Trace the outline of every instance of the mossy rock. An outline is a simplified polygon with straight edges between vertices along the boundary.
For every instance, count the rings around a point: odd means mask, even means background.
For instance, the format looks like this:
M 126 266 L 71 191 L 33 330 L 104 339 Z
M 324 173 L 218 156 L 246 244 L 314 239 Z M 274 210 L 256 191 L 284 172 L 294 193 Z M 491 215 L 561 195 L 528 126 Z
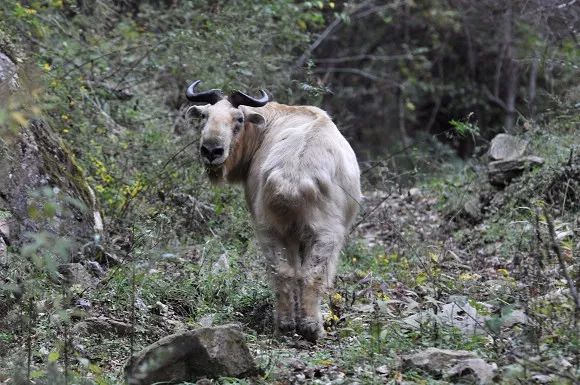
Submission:
M 71 151 L 45 121 L 35 118 L 21 132 L 18 139 L 8 144 L 4 143 L 3 150 L 0 154 L 0 196 L 4 202 L 4 208 L 10 212 L 14 219 L 10 227 L 11 241 L 14 245 L 20 245 L 25 242 L 29 234 L 45 232 L 57 237 L 65 237 L 77 244 L 89 241 L 103 229 L 94 194 L 86 181 L 82 170 L 77 164 Z

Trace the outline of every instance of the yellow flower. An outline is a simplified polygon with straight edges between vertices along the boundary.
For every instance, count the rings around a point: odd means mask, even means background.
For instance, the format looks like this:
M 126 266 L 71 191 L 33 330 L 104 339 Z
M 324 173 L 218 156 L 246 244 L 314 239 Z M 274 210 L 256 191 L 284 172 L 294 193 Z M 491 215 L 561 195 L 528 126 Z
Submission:
M 45 72 L 47 72 L 51 71 L 52 68 L 50 64 L 48 63 L 44 63 L 43 67 L 42 67 Z
M 331 297 L 331 303 L 335 306 L 341 306 L 346 302 L 345 300 L 340 293 L 334 293 Z

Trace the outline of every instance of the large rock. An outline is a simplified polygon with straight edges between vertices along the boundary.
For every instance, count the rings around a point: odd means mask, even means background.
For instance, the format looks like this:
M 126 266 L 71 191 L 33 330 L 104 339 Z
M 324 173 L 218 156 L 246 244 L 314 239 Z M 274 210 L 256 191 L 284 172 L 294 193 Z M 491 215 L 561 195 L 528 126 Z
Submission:
M 98 210 L 94 194 L 69 149 L 43 120 L 32 120 L 27 127 L 23 128 L 16 140 L 8 143 L 0 141 L 0 195 L 3 199 L 4 207 L 12 216 L 10 223 L 10 242 L 17 246 L 27 242 L 26 234 L 45 232 L 57 237 L 66 237 L 74 241 L 85 243 L 91 240 L 96 233 L 100 233 L 103 229 L 101 216 Z
M 103 225 L 93 192 L 87 182 L 80 167 L 76 164 L 73 153 L 44 120 L 32 119 L 25 124 L 26 117 L 32 113 L 23 107 L 21 111 L 17 111 L 19 125 L 0 121 L 0 210 L 10 213 L 9 231 L 1 230 L 4 243 L 19 247 L 30 241 L 29 234 L 42 234 L 46 240 L 48 237 L 61 238 L 65 237 L 78 243 L 86 243 L 93 239 L 94 235 L 102 232 Z M 12 100 L 24 97 L 29 91 L 23 87 L 19 88 L 17 74 L 18 67 L 2 50 L 10 45 L 0 33 L 0 103 L 8 105 Z
M 505 186 L 510 183 L 512 179 L 521 175 L 524 171 L 532 168 L 535 166 L 542 165 L 544 162 L 543 158 L 535 156 L 525 156 L 520 158 L 494 161 L 489 163 L 488 168 L 488 176 L 491 184 L 500 187 Z
M 529 141 L 507 134 L 497 134 L 492 140 L 489 151 L 489 155 L 492 160 L 507 160 L 519 158 L 523 156 Z
M 130 385 L 147 385 L 159 382 L 177 382 L 190 381 L 198 377 L 218 377 L 222 376 L 235 377 L 242 377 L 252 375 L 257 372 L 257 368 L 246 344 L 240 328 L 235 325 L 225 325 L 211 328 L 202 328 L 168 336 L 147 347 L 143 351 L 132 357 L 125 369 L 127 380 Z
M 529 141 L 507 134 L 498 134 L 492 141 L 488 153 L 491 160 L 488 167 L 488 176 L 491 184 L 500 187 L 505 186 L 510 183 L 512 179 L 519 176 L 526 170 L 538 165 L 543 164 L 543 159 L 536 156 L 524 156 Z
M 483 385 L 492 383 L 497 371 L 497 366 L 495 363 L 489 364 L 477 356 L 474 352 L 466 351 L 458 351 L 433 348 L 429 348 L 424 351 L 402 357 L 402 364 L 405 369 L 420 369 L 437 377 L 452 381 L 454 383 L 467 383 Z

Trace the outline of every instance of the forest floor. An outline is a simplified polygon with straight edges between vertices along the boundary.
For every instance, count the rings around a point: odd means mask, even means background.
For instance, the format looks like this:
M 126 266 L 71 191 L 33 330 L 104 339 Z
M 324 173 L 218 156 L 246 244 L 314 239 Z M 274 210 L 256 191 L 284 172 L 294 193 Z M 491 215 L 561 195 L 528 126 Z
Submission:
M 507 384 L 532 383 L 576 384 L 579 371 L 577 327 L 573 301 L 561 264 L 575 277 L 579 262 L 574 256 L 579 228 L 576 204 L 568 191 L 560 203 L 553 202 L 555 216 L 520 204 L 528 189 L 537 190 L 549 184 L 551 193 L 570 188 L 570 170 L 578 170 L 580 156 L 568 161 L 559 159 L 550 165 L 554 173 L 541 175 L 536 171 L 517 180 L 503 190 L 492 188 L 478 172 L 460 182 L 452 177 L 405 189 L 393 184 L 384 191 L 367 192 L 362 212 L 343 252 L 334 290 L 325 299 L 323 307 L 327 336 L 314 346 L 296 337 L 277 338 L 272 335 L 272 296 L 252 233 L 235 245 L 218 234 L 203 244 L 169 247 L 155 258 L 122 260 L 109 254 L 109 266 L 85 262 L 86 268 L 97 266 L 89 278 L 80 279 L 61 300 L 74 305 L 68 329 L 54 326 L 60 310 L 53 300 L 38 302 L 35 332 L 28 342 L 21 333 L 3 334 L 2 371 L 24 366 L 27 343 L 37 347 L 32 353 L 32 378 L 50 376 L 50 366 L 63 361 L 63 335 L 72 349 L 66 351 L 77 378 L 90 378 L 98 384 L 121 384 L 125 365 L 130 355 L 165 336 L 199 327 L 234 323 L 241 324 L 252 353 L 262 371 L 260 376 L 247 379 L 223 378 L 198 383 L 249 384 L 406 384 L 487 383 L 493 380 Z M 423 364 L 413 363 L 412 354 L 429 352 L 428 348 L 473 352 L 480 359 L 476 367 L 454 368 L 445 352 L 437 351 Z M 4 321 L 17 324 L 23 312 L 16 309 Z M 0 375 L 0 383 L 14 384 L 10 375 Z M 54 292 L 58 295 L 58 286 L 47 284 Z M 554 244 L 561 256 L 554 255 Z

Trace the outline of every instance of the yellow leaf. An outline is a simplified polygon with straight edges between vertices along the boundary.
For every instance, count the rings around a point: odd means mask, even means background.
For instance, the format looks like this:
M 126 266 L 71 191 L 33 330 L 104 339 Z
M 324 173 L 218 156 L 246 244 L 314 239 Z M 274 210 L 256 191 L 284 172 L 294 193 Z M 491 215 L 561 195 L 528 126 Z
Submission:
M 468 273 L 463 273 L 459 275 L 458 279 L 461 281 L 466 281 L 473 280 L 476 276 L 472 274 Z
M 431 261 L 437 263 L 439 258 L 439 255 L 433 252 L 432 252 L 428 255 L 430 255 Z
M 60 356 L 58 352 L 56 351 L 52 351 L 54 352 L 49 353 L 48 357 L 48 361 L 49 363 L 53 363 L 57 361 L 58 360 Z
M 28 120 L 21 112 L 17 111 L 13 111 L 10 115 L 13 120 L 17 123 L 22 126 L 26 126 L 28 122 Z
M 427 281 L 428 275 L 424 272 L 422 272 L 418 274 L 415 280 L 418 285 L 421 285 Z
M 333 360 L 329 359 L 322 359 L 317 362 L 318 365 L 327 366 L 329 366 L 333 364 L 334 363 Z
M 497 269 L 497 272 L 501 274 L 506 278 L 509 277 L 509 273 L 506 269 L 500 268 L 501 269 Z

